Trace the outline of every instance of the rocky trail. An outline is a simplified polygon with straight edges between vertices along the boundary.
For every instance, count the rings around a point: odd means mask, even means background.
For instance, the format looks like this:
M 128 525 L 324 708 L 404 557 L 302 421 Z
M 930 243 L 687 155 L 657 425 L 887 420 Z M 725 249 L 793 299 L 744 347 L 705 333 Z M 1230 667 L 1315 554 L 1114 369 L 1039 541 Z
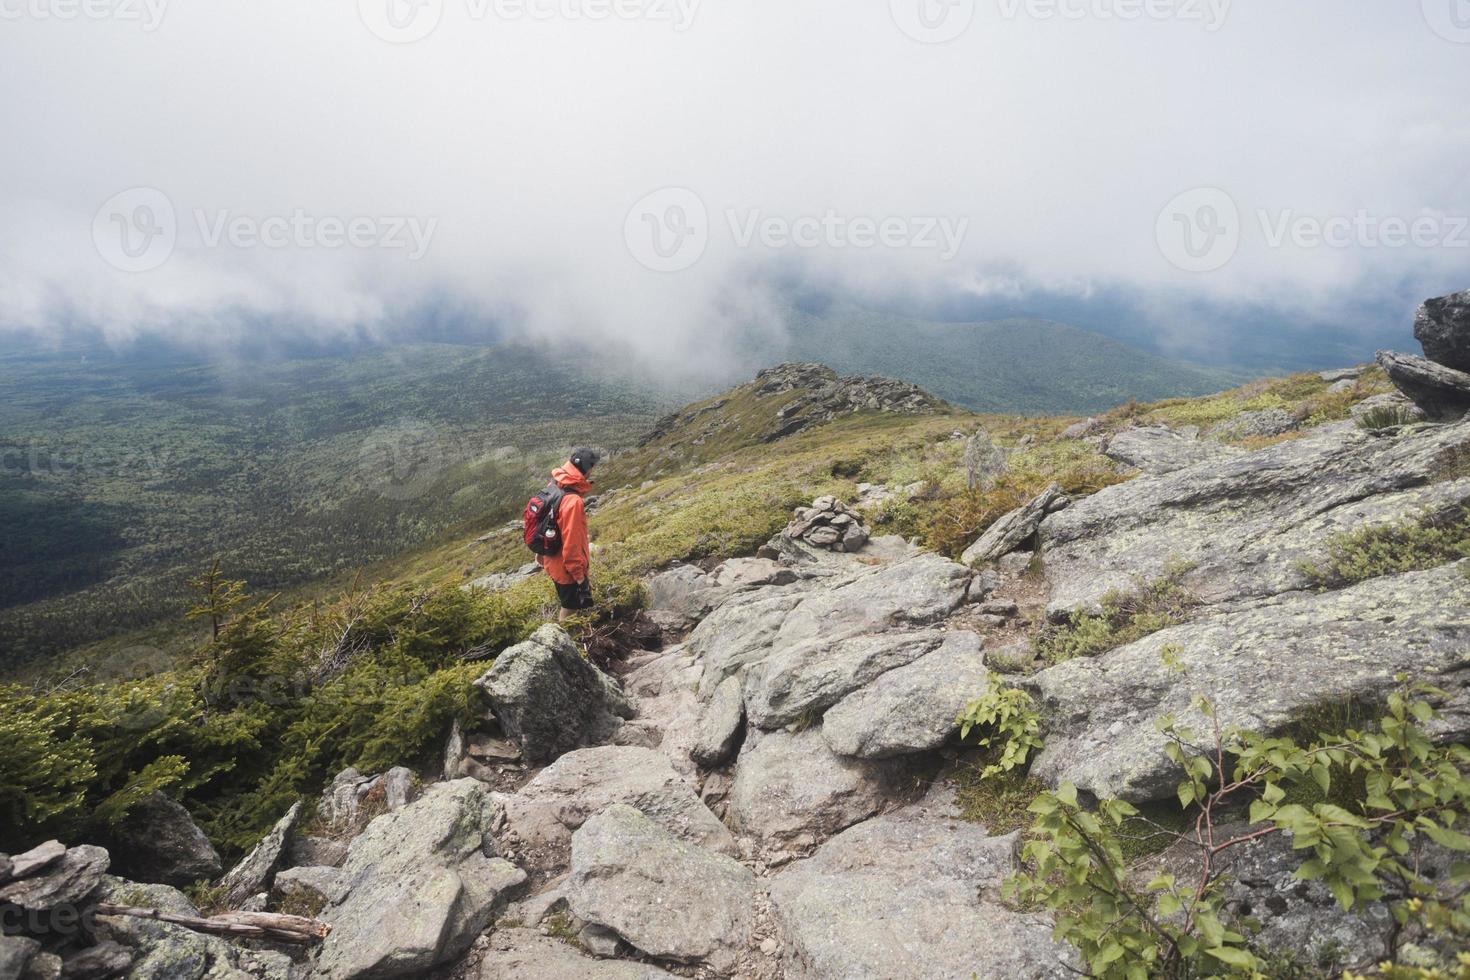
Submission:
M 1382 699 L 1408 674 L 1445 690 L 1437 737 L 1463 742 L 1470 734 L 1470 559 L 1333 586 L 1312 576 L 1341 532 L 1461 512 L 1470 502 L 1470 420 L 1444 416 L 1440 390 L 1427 419 L 1377 428 L 1334 422 L 1255 449 L 1221 445 L 1192 430 L 1132 429 L 1111 436 L 1108 455 L 1141 475 L 1074 501 L 1053 487 L 996 523 L 957 563 L 866 527 L 862 504 L 819 498 L 755 556 L 668 568 L 648 580 L 649 613 L 669 642 L 604 674 L 554 625 L 499 654 L 479 682 L 493 709 L 476 730 L 450 733 L 441 775 L 342 773 L 326 792 L 309 827 L 296 806 L 223 883 L 232 907 L 301 909 L 331 929 L 309 958 L 266 946 L 244 948 L 160 922 L 103 918 L 105 936 L 131 951 L 127 977 L 520 978 L 1058 978 L 1076 975 L 1076 952 L 1052 939 L 1050 919 L 1003 902 L 999 886 L 1016 869 L 1020 832 L 998 835 L 962 817 L 952 776 L 975 755 L 959 743 L 957 717 L 997 672 L 1036 697 L 1046 739 L 1031 774 L 1051 787 L 1067 779 L 1088 794 L 1143 803 L 1171 799 L 1177 777 L 1153 721 L 1166 714 L 1200 725 L 1195 697 L 1210 697 L 1223 724 L 1279 733 L 1322 704 Z M 1237 908 L 1256 910 L 1263 947 L 1347 966 L 1381 959 L 1392 924 L 1382 904 L 1341 913 L 1324 887 L 1292 878 L 1289 847 L 1248 848 L 1230 885 Z M 1190 597 L 1185 617 L 1101 654 L 1047 664 L 1031 646 L 1039 631 L 1164 579 Z M 93 849 L 22 882 L 0 885 L 0 899 L 22 885 L 39 895 L 96 892 L 190 915 L 198 910 L 176 889 L 108 877 L 106 853 Z M 186 814 L 158 805 L 164 863 L 192 870 L 210 861 Z M 7 969 L 34 957 L 9 937 L 0 948 L 0 977 L 58 975 Z

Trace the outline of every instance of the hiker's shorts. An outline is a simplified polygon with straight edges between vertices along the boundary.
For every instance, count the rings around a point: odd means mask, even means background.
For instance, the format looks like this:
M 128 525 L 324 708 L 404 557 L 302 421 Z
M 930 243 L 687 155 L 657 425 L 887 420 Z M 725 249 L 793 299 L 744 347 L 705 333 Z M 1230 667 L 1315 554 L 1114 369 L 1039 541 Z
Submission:
M 554 582 L 560 605 L 564 609 L 576 611 L 591 608 L 593 604 L 593 598 L 590 584 L 590 580 L 585 579 L 579 584 L 564 585 L 560 583 Z

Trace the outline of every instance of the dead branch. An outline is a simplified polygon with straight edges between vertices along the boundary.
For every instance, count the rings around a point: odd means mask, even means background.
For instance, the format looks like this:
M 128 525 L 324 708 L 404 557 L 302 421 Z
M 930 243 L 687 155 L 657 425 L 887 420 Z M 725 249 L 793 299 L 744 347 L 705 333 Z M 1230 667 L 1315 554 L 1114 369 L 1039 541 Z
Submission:
M 332 927 L 322 922 L 297 916 L 274 913 L 252 912 L 231 912 L 205 918 L 173 914 L 160 910 L 99 903 L 96 909 L 97 914 L 105 916 L 123 916 L 156 920 L 180 926 L 197 932 L 243 939 L 257 939 L 296 944 L 311 944 L 325 940 Z

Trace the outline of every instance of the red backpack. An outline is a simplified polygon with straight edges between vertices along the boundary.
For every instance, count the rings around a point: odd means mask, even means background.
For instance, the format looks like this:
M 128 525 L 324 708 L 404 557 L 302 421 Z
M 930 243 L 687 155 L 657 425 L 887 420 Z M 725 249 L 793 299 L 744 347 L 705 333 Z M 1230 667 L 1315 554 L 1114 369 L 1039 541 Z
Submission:
M 546 556 L 555 556 L 560 554 L 563 544 L 558 521 L 560 505 L 567 492 L 553 482 L 528 501 L 523 512 L 524 538 L 527 547 L 536 554 Z

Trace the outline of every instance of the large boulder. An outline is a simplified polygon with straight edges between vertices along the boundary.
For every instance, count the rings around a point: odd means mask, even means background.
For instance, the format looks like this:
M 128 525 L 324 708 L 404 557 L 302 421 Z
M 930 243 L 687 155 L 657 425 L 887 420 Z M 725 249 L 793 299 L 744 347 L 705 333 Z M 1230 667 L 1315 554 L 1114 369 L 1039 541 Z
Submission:
M 220 883 L 225 892 L 225 901 L 231 908 L 238 908 L 249 899 L 260 893 L 269 891 L 275 872 L 279 866 L 288 843 L 301 817 L 303 806 L 298 800 L 271 830 Z
M 632 807 L 616 803 L 587 821 L 573 836 L 571 875 L 567 887 L 567 901 L 578 918 L 612 930 L 634 948 L 656 958 L 688 963 L 700 962 L 725 975 L 732 972 L 752 933 L 756 887 L 753 873 L 728 856 L 709 851 L 678 838 Z
M 746 714 L 751 725 L 771 731 L 802 721 L 809 721 L 844 697 L 870 683 L 889 670 L 909 664 L 938 648 L 947 636 L 940 630 L 928 630 L 856 636 L 832 642 L 820 639 L 781 647 L 749 669 L 744 682 Z
M 1172 797 L 1181 775 L 1165 754 L 1167 739 L 1155 728 L 1155 719 L 1169 714 L 1198 732 L 1209 732 L 1209 723 L 1192 705 L 1198 695 L 1212 700 L 1221 726 L 1278 733 L 1315 706 L 1348 700 L 1377 701 L 1399 685 L 1396 676 L 1403 673 L 1451 692 L 1438 732 L 1446 738 L 1470 736 L 1470 698 L 1464 666 L 1470 639 L 1470 559 L 1431 570 L 1377 578 L 1337 592 L 1293 594 L 1229 606 L 1187 624 L 1166 629 L 1096 658 L 1078 658 L 1050 668 L 1020 682 L 1037 695 L 1044 722 L 1045 746 L 1033 763 L 1032 774 L 1054 785 L 1067 779 L 1092 795 L 1142 801 Z M 1165 665 L 1164 649 L 1170 649 L 1175 667 Z
M 750 733 L 737 761 L 734 780 L 729 793 L 729 820 L 734 830 L 768 853 L 797 853 L 809 850 L 833 834 L 879 812 L 905 789 L 905 768 L 891 761 L 873 761 L 838 757 L 828 748 L 819 728 L 795 733 L 782 732 Z
M 980 636 L 966 630 L 946 633 L 940 646 L 911 663 L 886 672 L 870 685 L 845 697 L 823 715 L 822 733 L 830 750 L 839 755 L 876 759 L 918 753 L 940 747 L 958 731 L 958 717 L 968 703 L 984 692 L 988 677 Z
M 692 627 L 717 606 L 737 592 L 756 588 L 791 584 L 811 573 L 802 572 L 767 558 L 745 557 L 729 559 L 707 572 L 695 565 L 678 565 L 650 577 L 646 583 L 649 617 L 667 630 L 681 632 Z
M 114 833 L 113 862 L 118 873 L 135 880 L 181 886 L 218 878 L 222 870 L 220 855 L 183 806 L 161 793 L 154 793 L 134 807 Z
M 1470 481 L 1444 479 L 1447 462 L 1470 445 L 1470 423 L 1457 423 L 1391 436 L 1374 435 L 1345 423 L 1242 456 L 1110 487 L 1046 518 L 1039 531 L 1047 577 L 1052 587 L 1048 613 L 1054 619 L 1071 612 L 1095 610 L 1109 591 L 1129 592 L 1174 572 L 1185 589 L 1206 603 L 1267 596 L 1307 587 L 1312 583 L 1302 566 L 1323 561 L 1334 536 L 1367 525 L 1399 521 L 1470 499 Z
M 775 652 L 805 644 L 812 647 L 860 636 L 939 623 L 964 602 L 972 574 L 966 567 L 926 551 L 882 565 L 869 565 L 852 556 L 832 556 L 842 561 L 826 576 L 782 589 L 760 590 L 731 598 L 707 617 L 689 637 L 690 651 L 704 664 L 701 694 L 707 698 L 726 677 L 737 675 Z
M 544 936 L 538 930 L 498 927 L 488 936 L 488 945 L 481 957 L 478 980 L 678 980 L 673 974 L 644 963 L 620 960 L 597 959 L 584 955 L 563 940 Z
M 526 879 L 525 872 L 501 858 L 486 856 L 494 847 L 488 836 L 491 813 L 487 789 L 473 778 L 432 785 L 418 801 L 376 819 L 352 843 L 338 880 L 345 895 L 326 907 L 319 917 L 333 928 L 317 957 L 316 974 L 333 980 L 423 976 L 430 969 L 458 958 L 485 929 L 497 911 Z
M 993 560 L 1018 549 L 1036 533 L 1037 529 L 1049 510 L 1061 496 L 1060 486 L 1053 483 L 1024 506 L 1004 515 L 988 528 L 980 538 L 962 553 L 961 560 L 966 566 Z
M 1462 372 L 1470 372 L 1470 290 L 1428 300 L 1418 310 L 1414 326 L 1414 335 L 1430 360 Z
M 1453 419 L 1463 417 L 1470 409 L 1470 374 L 1425 358 L 1389 351 L 1380 351 L 1376 359 L 1395 386 L 1430 417 L 1437 419 Z
M 501 652 L 491 669 L 476 682 L 485 692 L 507 737 L 519 744 L 526 762 L 542 766 L 573 749 L 606 741 L 624 718 L 633 717 L 632 707 L 612 679 L 587 661 L 564 630 L 550 623 L 537 630 L 529 640 Z
M 609 805 L 621 803 L 633 806 L 674 835 L 700 846 L 731 854 L 737 850 L 731 832 L 713 815 L 660 751 L 640 747 L 604 746 L 567 753 L 514 794 L 494 794 L 497 811 L 496 832 L 502 851 L 514 852 L 523 864 L 545 870 L 562 870 L 568 863 L 572 835 L 589 818 Z
M 917 805 L 852 827 L 827 842 L 810 859 L 794 864 L 774 879 L 771 890 L 772 909 L 790 941 L 787 977 L 811 980 L 884 980 L 899 977 L 967 979 L 972 977 L 1057 978 L 1074 976 L 1075 955 L 1051 939 L 1051 923 L 1043 916 L 1015 911 L 998 900 L 999 885 L 1016 870 L 1016 834 L 992 838 L 982 826 L 954 820 L 950 812 Z
M 691 759 L 702 767 L 714 767 L 725 763 L 736 751 L 745 717 L 742 689 L 739 678 L 726 678 L 716 690 L 701 718 L 697 736 L 690 751 Z
M 1113 436 L 1105 449 L 1105 456 L 1150 475 L 1166 474 L 1201 463 L 1218 461 L 1238 455 L 1239 451 L 1212 440 L 1201 440 L 1163 426 L 1129 428 Z

